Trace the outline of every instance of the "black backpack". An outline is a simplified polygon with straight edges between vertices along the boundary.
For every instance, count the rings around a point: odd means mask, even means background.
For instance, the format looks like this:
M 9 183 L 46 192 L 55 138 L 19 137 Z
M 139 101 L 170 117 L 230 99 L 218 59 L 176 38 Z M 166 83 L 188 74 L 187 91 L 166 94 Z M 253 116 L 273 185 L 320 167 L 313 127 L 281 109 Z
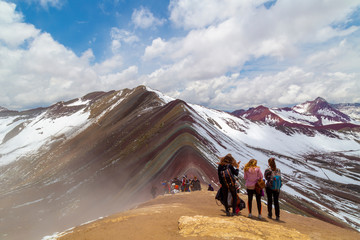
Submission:
M 220 176 L 225 184 L 226 184 L 228 188 L 231 186 L 235 186 L 235 179 L 231 171 L 230 166 L 228 163 L 226 166 L 225 164 L 224 170 L 220 171 Z

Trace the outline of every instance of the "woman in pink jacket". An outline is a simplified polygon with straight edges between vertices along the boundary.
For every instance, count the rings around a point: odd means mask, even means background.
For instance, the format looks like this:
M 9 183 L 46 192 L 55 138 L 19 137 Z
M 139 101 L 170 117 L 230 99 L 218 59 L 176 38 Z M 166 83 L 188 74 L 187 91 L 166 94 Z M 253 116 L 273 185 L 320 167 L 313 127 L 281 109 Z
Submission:
M 245 165 L 244 170 L 244 178 L 246 182 L 245 185 L 247 189 L 248 199 L 248 209 L 249 213 L 248 217 L 252 218 L 252 202 L 254 193 L 256 195 L 256 199 L 258 211 L 258 216 L 261 220 L 261 209 L 262 211 L 261 204 L 261 194 L 257 194 L 255 190 L 255 184 L 256 184 L 258 180 L 263 178 L 263 175 L 260 170 L 260 167 L 257 166 L 257 160 L 253 159 L 252 159 Z

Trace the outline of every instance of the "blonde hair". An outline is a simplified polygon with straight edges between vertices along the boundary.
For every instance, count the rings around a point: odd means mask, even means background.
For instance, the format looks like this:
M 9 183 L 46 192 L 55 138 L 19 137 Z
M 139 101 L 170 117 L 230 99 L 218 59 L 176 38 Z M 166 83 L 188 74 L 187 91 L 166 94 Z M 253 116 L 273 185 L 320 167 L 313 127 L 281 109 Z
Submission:
M 249 171 L 250 168 L 254 168 L 258 167 L 257 165 L 257 161 L 256 159 L 252 159 L 245 165 L 244 170 L 244 172 Z
M 225 156 L 221 158 L 220 159 L 220 163 L 218 164 L 222 165 L 225 165 L 230 164 L 237 168 L 239 168 L 239 165 L 231 154 L 230 153 Z

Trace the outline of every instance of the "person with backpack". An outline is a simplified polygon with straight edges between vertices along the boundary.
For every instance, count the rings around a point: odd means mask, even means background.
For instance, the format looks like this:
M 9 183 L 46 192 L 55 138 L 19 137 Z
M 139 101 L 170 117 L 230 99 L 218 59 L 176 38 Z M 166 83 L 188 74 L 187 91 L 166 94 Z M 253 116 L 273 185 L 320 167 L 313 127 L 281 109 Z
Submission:
M 248 209 L 249 213 L 248 217 L 251 218 L 252 216 L 252 205 L 253 195 L 255 194 L 256 198 L 258 213 L 258 218 L 260 219 L 262 218 L 261 213 L 262 209 L 261 204 L 261 193 L 257 193 L 255 189 L 255 186 L 258 180 L 263 178 L 263 175 L 260 169 L 261 168 L 257 166 L 257 160 L 253 159 L 252 159 L 245 165 L 244 170 L 244 179 L 246 183 L 245 184 L 247 190 L 248 200 Z
M 227 154 L 226 156 L 221 158 L 219 164 L 218 169 L 218 173 L 219 181 L 221 185 L 221 188 L 222 196 L 228 196 L 229 191 L 230 192 L 232 197 L 232 212 L 231 215 L 229 211 L 228 200 L 224 201 L 225 210 L 227 216 L 232 216 L 236 215 L 237 196 L 235 183 L 236 181 L 234 176 L 237 176 L 239 172 L 239 167 L 240 161 L 238 162 L 233 158 L 231 154 Z
M 279 197 L 280 189 L 282 185 L 281 178 L 281 170 L 276 167 L 275 158 L 269 158 L 268 161 L 269 168 L 266 169 L 264 174 L 267 182 L 266 183 L 267 204 L 268 208 L 268 218 L 272 219 L 272 204 L 274 200 L 274 202 L 276 220 L 280 220 L 280 216 Z

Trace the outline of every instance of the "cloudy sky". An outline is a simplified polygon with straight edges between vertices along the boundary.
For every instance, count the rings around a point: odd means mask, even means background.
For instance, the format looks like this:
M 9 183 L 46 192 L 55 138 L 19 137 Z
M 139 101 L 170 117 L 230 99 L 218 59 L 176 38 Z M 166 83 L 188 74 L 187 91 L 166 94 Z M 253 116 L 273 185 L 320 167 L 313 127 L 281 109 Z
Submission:
M 20 110 L 50 105 L 58 101 L 80 97 L 90 92 L 116 90 L 145 85 L 175 98 L 217 109 L 232 110 L 256 106 L 261 104 L 271 107 L 289 106 L 321 96 L 331 103 L 360 102 L 360 2 L 356 0 L 220 0 L 54 0 L 0 0 L 0 106 L 15 110 Z

